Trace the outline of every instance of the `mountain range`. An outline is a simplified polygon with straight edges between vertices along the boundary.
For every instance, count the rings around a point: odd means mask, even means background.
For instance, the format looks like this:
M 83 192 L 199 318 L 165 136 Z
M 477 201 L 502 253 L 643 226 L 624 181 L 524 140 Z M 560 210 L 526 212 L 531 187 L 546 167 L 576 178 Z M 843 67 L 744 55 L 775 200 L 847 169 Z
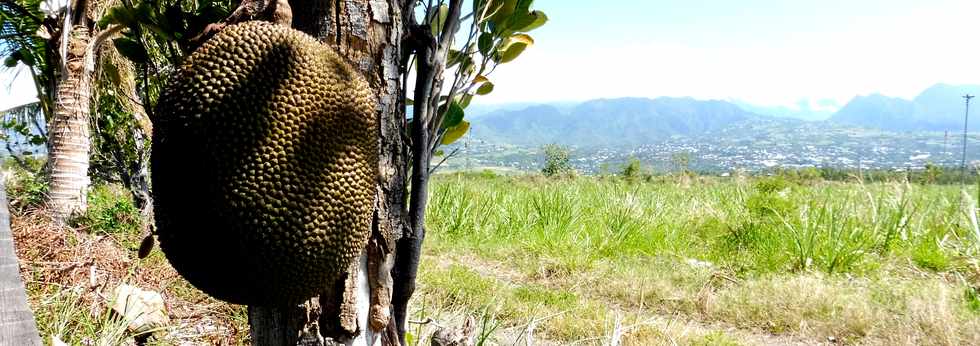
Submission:
M 793 129 L 805 121 L 828 122 L 835 126 L 850 126 L 903 132 L 920 131 L 938 131 L 963 129 L 963 94 L 980 95 L 980 85 L 961 85 L 937 84 L 927 89 L 911 100 L 875 94 L 856 97 L 840 108 L 830 100 L 802 101 L 795 108 L 755 106 L 741 101 L 699 100 L 690 97 L 630 98 L 596 99 L 577 104 L 545 104 L 504 107 L 495 110 L 481 109 L 483 114 L 471 118 L 472 138 L 509 144 L 533 146 L 555 143 L 586 147 L 635 146 L 676 137 L 693 137 L 718 135 L 723 130 L 734 128 L 751 128 L 745 123 L 770 123 Z M 980 130 L 980 117 L 970 125 L 970 130 Z M 724 135 L 733 136 L 732 131 L 724 131 Z
M 655 99 L 637 98 L 599 99 L 584 102 L 564 111 L 552 105 L 538 105 L 516 110 L 506 110 L 491 112 L 473 119 L 471 129 L 473 137 L 520 145 L 538 145 L 552 143 L 585 146 L 607 146 L 638 145 L 675 136 L 693 136 L 720 130 L 736 123 L 760 117 L 726 101 L 701 101 L 690 98 L 674 98 L 663 97 Z
M 935 131 L 958 130 L 963 128 L 963 118 L 965 110 L 963 95 L 967 94 L 976 95 L 980 94 L 980 85 L 959 85 L 937 84 L 927 89 L 911 100 L 886 96 L 879 94 L 855 97 L 829 119 L 839 123 L 896 131 Z M 974 131 L 980 130 L 980 122 L 974 121 L 968 128 Z
M 838 102 L 832 99 L 820 99 L 816 100 L 806 99 L 801 99 L 791 106 L 764 106 L 740 100 L 729 101 L 744 109 L 753 113 L 769 115 L 782 118 L 790 118 L 811 121 L 819 121 L 828 119 L 842 107 Z

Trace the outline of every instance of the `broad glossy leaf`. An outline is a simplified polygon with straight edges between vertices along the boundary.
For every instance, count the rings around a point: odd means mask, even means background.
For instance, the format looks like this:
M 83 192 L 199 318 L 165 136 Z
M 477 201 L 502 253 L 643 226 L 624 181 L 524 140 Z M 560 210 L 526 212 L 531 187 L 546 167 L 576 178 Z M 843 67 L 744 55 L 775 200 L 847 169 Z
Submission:
M 507 28 L 504 26 L 508 18 L 514 13 L 518 0 L 490 0 L 489 3 L 491 15 L 490 19 L 496 26 L 496 30 L 502 30 Z
M 507 38 L 498 50 L 499 55 L 498 60 L 499 63 L 507 63 L 517 58 L 528 46 L 533 45 L 534 41 L 529 35 L 523 34 L 518 34 Z
M 479 37 L 478 42 L 478 49 L 482 55 L 487 56 L 491 51 L 493 47 L 493 35 L 487 32 L 483 32 Z
M 450 49 L 447 55 L 447 68 L 455 65 L 459 63 L 461 54 L 460 51 L 454 49 Z
M 477 95 L 484 95 L 488 94 L 492 92 L 494 88 L 494 84 L 490 82 L 486 82 L 480 86 L 476 91 Z
M 448 130 L 443 137 L 441 144 L 446 145 L 451 144 L 455 142 L 459 139 L 463 137 L 470 127 L 470 123 L 464 120 L 456 126 Z
M 463 96 L 459 98 L 458 103 L 459 104 L 461 108 L 467 108 L 471 101 L 474 95 L 470 94 L 464 94 Z
M 520 32 L 529 32 L 537 28 L 543 26 L 547 22 L 548 18 L 543 11 L 534 11 L 523 17 L 521 21 L 514 24 L 515 31 Z
M 448 110 L 446 114 L 443 119 L 442 128 L 451 128 L 458 125 L 463 121 L 464 115 L 464 111 L 462 107 L 456 102 L 451 102 Z

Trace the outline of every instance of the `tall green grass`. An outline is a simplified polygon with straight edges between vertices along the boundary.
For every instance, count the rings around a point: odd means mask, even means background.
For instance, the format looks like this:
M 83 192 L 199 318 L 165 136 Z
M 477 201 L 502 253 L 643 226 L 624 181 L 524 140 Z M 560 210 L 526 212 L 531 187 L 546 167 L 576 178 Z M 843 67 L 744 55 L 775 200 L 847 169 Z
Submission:
M 607 179 L 585 178 L 551 180 L 536 177 L 488 178 L 465 175 L 440 176 L 433 186 L 429 214 L 435 248 L 463 246 L 491 257 L 525 260 L 553 259 L 570 266 L 591 266 L 597 261 L 664 255 L 705 260 L 747 275 L 812 270 L 830 273 L 858 273 L 880 271 L 883 262 L 912 262 L 929 271 L 956 269 L 958 259 L 973 258 L 977 255 L 976 239 L 972 236 L 967 212 L 956 186 L 926 186 L 897 183 L 868 184 L 822 183 L 802 186 L 774 178 L 746 181 L 702 178 L 688 186 L 669 182 L 650 183 Z
M 636 344 L 663 342 L 670 325 L 654 331 L 649 319 L 666 314 L 785 333 L 860 342 L 871 335 L 871 344 L 934 338 L 957 342 L 980 337 L 971 331 L 980 324 L 980 288 L 974 202 L 967 201 L 957 186 L 923 185 L 898 182 L 871 184 L 788 180 L 778 177 L 747 178 L 665 177 L 644 180 L 603 177 L 570 177 L 551 179 L 538 176 L 501 177 L 469 174 L 439 175 L 432 185 L 424 271 L 421 277 L 428 304 L 454 310 L 496 308 L 505 329 L 529 329 L 527 322 L 543 318 L 535 330 L 558 341 L 607 340 L 610 325 L 633 324 L 628 334 Z M 928 307 L 922 299 L 936 291 L 961 293 L 944 295 L 940 306 Z M 728 339 L 716 330 L 706 330 L 702 338 L 689 341 Z

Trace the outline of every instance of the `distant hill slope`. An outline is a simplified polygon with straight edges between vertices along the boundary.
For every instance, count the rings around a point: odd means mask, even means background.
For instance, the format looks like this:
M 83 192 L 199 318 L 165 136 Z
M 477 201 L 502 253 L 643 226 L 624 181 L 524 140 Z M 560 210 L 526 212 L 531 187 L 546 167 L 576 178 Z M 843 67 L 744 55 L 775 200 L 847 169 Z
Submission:
M 731 103 L 723 101 L 701 101 L 690 98 L 674 98 L 663 97 L 655 99 L 634 98 L 598 99 L 585 102 L 564 113 L 552 106 L 544 105 L 515 110 L 496 111 L 474 118 L 472 127 L 473 137 L 519 145 L 536 145 L 555 143 L 583 146 L 616 146 L 645 144 L 679 135 L 685 136 L 698 135 L 720 130 L 736 123 L 762 117 L 746 111 Z
M 779 118 L 788 118 L 809 121 L 821 121 L 829 119 L 833 114 L 841 108 L 837 102 L 831 99 L 820 99 L 816 100 L 806 99 L 801 99 L 792 106 L 767 106 L 759 105 L 740 100 L 731 100 L 732 103 L 749 112 L 766 115 Z
M 838 123 L 876 128 L 909 129 L 919 126 L 915 117 L 916 106 L 914 102 L 905 99 L 890 97 L 878 94 L 859 96 L 851 100 L 840 110 L 832 116 L 831 120 Z
M 963 124 L 964 104 L 962 96 L 965 94 L 980 95 L 980 85 L 959 85 L 937 84 L 924 91 L 912 100 L 889 97 L 878 94 L 856 97 L 831 117 L 831 121 L 852 125 L 898 131 L 913 131 L 922 130 L 937 131 L 962 129 Z M 970 130 L 980 130 L 980 121 L 971 121 Z

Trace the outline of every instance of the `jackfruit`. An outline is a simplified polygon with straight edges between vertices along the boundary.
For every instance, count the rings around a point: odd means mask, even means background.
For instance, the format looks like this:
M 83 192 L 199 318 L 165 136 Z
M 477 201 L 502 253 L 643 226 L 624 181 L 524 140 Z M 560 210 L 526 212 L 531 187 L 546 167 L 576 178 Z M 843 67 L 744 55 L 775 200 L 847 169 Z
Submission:
M 364 78 L 329 47 L 299 31 L 266 22 L 246 22 L 226 27 L 186 58 L 162 92 L 155 110 L 151 160 L 157 234 L 161 248 L 173 267 L 195 287 L 220 300 L 247 305 L 281 305 L 301 302 L 332 286 L 363 249 L 370 233 L 378 165 L 377 123 L 373 93 Z

